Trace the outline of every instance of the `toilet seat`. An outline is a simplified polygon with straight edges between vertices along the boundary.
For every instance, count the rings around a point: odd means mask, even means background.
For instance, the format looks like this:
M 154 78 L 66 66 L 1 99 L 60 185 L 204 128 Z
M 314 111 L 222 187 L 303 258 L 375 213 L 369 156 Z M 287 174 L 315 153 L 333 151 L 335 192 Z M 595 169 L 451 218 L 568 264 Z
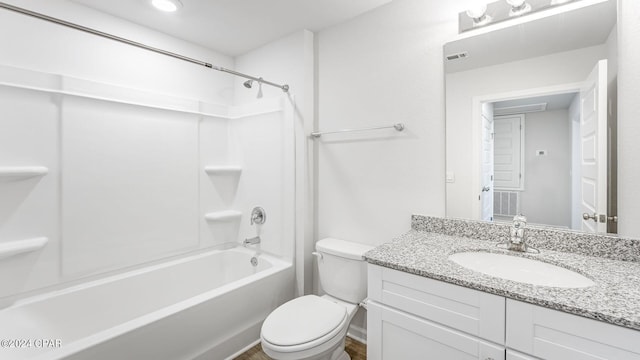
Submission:
M 350 319 L 349 315 L 345 307 L 327 299 L 313 295 L 307 295 L 290 301 L 282 305 L 272 312 L 263 323 L 261 337 L 266 352 L 273 351 L 283 354 L 290 353 L 312 353 L 316 352 L 320 353 L 332 347 L 336 341 L 341 341 L 347 329 L 347 325 Z

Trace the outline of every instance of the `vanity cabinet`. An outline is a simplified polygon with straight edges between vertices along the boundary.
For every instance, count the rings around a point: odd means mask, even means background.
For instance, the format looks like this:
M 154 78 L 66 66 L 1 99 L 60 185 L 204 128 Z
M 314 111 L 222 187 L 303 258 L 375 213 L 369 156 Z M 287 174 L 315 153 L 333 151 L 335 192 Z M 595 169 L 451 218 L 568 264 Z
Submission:
M 368 360 L 428 359 L 454 359 L 505 360 L 504 338 L 505 330 L 505 298 L 423 277 L 370 264 L 368 273 L 369 281 L 368 291 L 369 301 L 367 314 Z
M 367 358 L 371 360 L 426 359 L 528 360 L 547 359 L 598 360 L 640 360 L 640 332 L 630 329 L 518 301 L 396 270 L 368 264 L 368 292 L 369 296 L 367 326 L 368 339 Z
M 640 332 L 630 329 L 526 303 L 507 299 L 506 316 L 506 347 L 544 359 L 577 359 L 594 360 L 598 359 L 633 360 L 640 360 Z
M 367 359 L 372 360 L 429 359 L 445 359 L 468 360 L 486 359 L 505 360 L 505 348 L 444 326 L 377 303 L 368 303 L 368 338 Z

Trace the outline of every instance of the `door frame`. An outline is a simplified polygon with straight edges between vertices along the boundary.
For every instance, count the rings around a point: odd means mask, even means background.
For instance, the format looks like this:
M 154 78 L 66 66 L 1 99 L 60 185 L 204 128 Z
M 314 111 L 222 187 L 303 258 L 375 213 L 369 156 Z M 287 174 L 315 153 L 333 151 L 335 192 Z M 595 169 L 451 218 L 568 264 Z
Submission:
M 472 209 L 472 219 L 477 220 L 481 220 L 482 214 L 482 203 L 478 199 L 482 185 L 482 168 L 481 151 L 475 151 L 481 148 L 482 137 L 481 120 L 483 103 L 490 103 L 500 101 L 513 100 L 539 96 L 554 95 L 569 93 L 579 93 L 583 86 L 583 82 L 576 82 L 572 83 L 567 83 L 550 86 L 517 90 L 499 93 L 487 94 L 472 97 L 472 147 L 474 155 L 472 158 L 472 172 L 470 208 Z

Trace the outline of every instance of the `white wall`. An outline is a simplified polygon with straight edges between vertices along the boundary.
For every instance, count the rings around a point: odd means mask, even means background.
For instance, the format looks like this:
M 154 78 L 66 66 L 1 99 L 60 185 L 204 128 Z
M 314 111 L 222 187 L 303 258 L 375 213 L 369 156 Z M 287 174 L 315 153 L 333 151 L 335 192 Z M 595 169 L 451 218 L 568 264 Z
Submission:
M 444 129 L 442 44 L 457 31 L 456 14 L 452 4 L 407 0 L 391 3 L 343 24 L 321 31 L 318 35 L 318 131 L 330 131 L 340 129 L 391 125 L 400 122 L 405 124 L 406 130 L 401 133 L 390 130 L 342 135 L 325 135 L 318 141 L 318 238 L 335 237 L 375 245 L 386 242 L 410 228 L 410 216 L 413 212 L 444 216 Z
M 525 114 L 525 162 L 524 185 L 525 189 L 521 194 L 521 212 L 527 216 L 528 222 L 542 224 L 567 227 L 571 227 L 571 134 L 568 117 L 568 111 L 565 109 L 531 113 Z M 537 150 L 545 150 L 547 155 L 541 156 L 537 155 Z
M 324 136 L 317 140 L 317 238 L 334 237 L 374 245 L 384 243 L 409 230 L 411 214 L 418 213 L 444 217 L 444 119 L 443 44 L 457 33 L 457 13 L 464 8 L 463 1 L 438 2 L 419 0 L 397 0 L 347 22 L 317 33 L 317 88 L 318 94 L 317 131 L 328 131 L 350 128 L 385 126 L 401 122 L 407 127 L 402 133 L 390 130 Z M 365 321 L 362 312 L 353 320 L 351 335 L 364 336 Z
M 579 82 L 585 79 L 597 61 L 606 57 L 606 47 L 602 45 L 535 58 L 455 73 L 446 74 L 446 100 L 447 118 L 446 127 L 447 155 L 446 159 L 447 171 L 455 173 L 455 182 L 446 184 L 446 198 L 447 216 L 458 218 L 473 218 L 473 207 L 476 206 L 478 193 L 473 191 L 472 186 L 474 174 L 472 170 L 474 158 L 480 153 L 473 150 L 473 141 L 472 134 L 473 124 L 472 105 L 474 97 L 479 97 L 550 86 Z
M 276 83 L 290 85 L 290 90 L 286 94 L 276 87 L 262 86 L 264 99 L 285 97 L 287 104 L 293 108 L 290 129 L 284 140 L 293 140 L 297 155 L 288 159 L 289 163 L 295 163 L 296 172 L 293 176 L 296 184 L 284 191 L 293 191 L 295 185 L 295 212 L 288 221 L 295 222 L 295 243 L 294 250 L 294 241 L 285 240 L 291 247 L 287 252 L 295 251 L 297 284 L 295 289 L 299 295 L 310 293 L 312 286 L 313 262 L 311 256 L 313 249 L 313 218 L 314 214 L 313 189 L 314 184 L 313 171 L 313 149 L 307 141 L 306 134 L 312 132 L 314 117 L 314 34 L 306 30 L 294 33 L 236 58 L 236 70 L 242 72 L 255 75 Z M 255 102 L 259 87 L 255 82 L 252 89 L 246 89 L 243 85 L 244 79 L 238 77 L 234 83 L 235 89 L 234 104 L 245 104 Z M 256 136 L 269 136 L 263 133 L 255 132 Z M 261 149 L 255 149 L 258 153 Z

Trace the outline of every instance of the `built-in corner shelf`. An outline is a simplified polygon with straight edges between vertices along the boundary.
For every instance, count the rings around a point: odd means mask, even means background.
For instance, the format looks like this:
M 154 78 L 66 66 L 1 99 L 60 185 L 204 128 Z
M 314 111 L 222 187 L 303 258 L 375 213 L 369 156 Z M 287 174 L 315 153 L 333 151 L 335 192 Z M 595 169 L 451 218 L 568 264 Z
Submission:
M 47 174 L 49 170 L 45 167 L 39 166 L 13 166 L 11 167 L 0 167 L 0 181 L 13 181 L 31 178 L 34 177 L 43 176 Z
M 45 246 L 49 239 L 45 237 L 41 237 L 39 238 L 34 238 L 22 240 L 15 241 L 5 242 L 0 243 L 0 259 L 11 257 L 19 254 L 36 251 L 40 249 Z
M 209 213 L 205 214 L 205 220 L 212 222 L 229 222 L 239 220 L 243 214 L 239 211 L 231 210 L 227 210 L 225 211 L 221 211 Z
M 239 166 L 206 166 L 204 169 L 207 174 L 210 175 L 238 175 L 242 172 L 242 168 Z

